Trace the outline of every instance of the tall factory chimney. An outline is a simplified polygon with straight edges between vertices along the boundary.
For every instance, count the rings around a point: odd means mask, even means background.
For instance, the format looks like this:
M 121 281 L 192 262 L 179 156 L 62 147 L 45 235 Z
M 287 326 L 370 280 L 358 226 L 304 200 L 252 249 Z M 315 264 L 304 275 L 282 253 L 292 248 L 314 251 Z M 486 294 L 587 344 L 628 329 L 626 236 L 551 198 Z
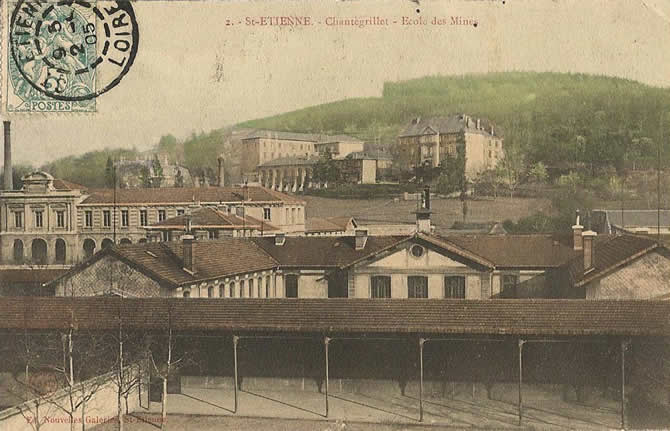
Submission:
M 4 181 L 3 185 L 5 190 L 13 190 L 13 185 L 11 153 L 11 121 L 3 121 L 4 131 Z
M 224 187 L 225 185 L 225 175 L 224 160 L 223 155 L 221 155 L 217 158 L 218 166 L 218 186 L 220 187 Z

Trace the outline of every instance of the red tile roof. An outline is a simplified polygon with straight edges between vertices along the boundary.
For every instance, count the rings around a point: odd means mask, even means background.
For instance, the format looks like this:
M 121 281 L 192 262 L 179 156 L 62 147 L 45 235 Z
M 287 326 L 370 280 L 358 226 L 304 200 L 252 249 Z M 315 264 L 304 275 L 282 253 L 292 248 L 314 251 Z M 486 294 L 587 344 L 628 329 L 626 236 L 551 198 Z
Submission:
M 565 265 L 565 269 L 568 271 L 569 275 L 575 286 L 580 287 L 609 273 L 616 269 L 649 252 L 658 248 L 663 248 L 655 240 L 649 237 L 637 235 L 618 235 L 620 236 L 608 237 L 605 241 L 594 242 L 593 251 L 593 267 L 595 268 L 584 275 L 584 262 L 583 253 L 581 253 Z
M 320 217 L 310 217 L 305 220 L 305 228 L 306 232 L 333 232 L 346 231 L 347 227 L 352 220 L 352 217 L 328 217 L 324 218 Z
M 115 198 L 113 189 L 95 189 L 89 190 L 89 196 L 81 203 L 86 204 L 112 204 L 116 198 L 116 204 L 189 204 L 195 202 L 208 203 L 231 202 L 241 202 L 245 201 L 254 202 L 284 202 L 297 203 L 302 201 L 292 196 L 262 187 L 256 186 L 246 187 L 210 187 L 188 188 L 155 188 L 117 189 Z
M 429 336 L 468 334 L 528 336 L 668 336 L 670 332 L 670 301 L 532 300 L 488 300 L 336 299 L 189 299 L 89 297 L 6 297 L 0 299 L 0 329 L 66 329 L 72 324 L 78 329 L 116 330 L 120 313 L 125 328 L 165 331 L 169 321 L 173 329 L 184 331 L 217 331 L 241 334 L 252 332 L 319 334 L 414 334 Z
M 543 268 L 558 267 L 576 256 L 577 252 L 573 250 L 572 235 L 544 234 L 510 235 L 492 235 L 482 234 L 480 235 L 450 235 L 442 237 L 452 243 L 483 257 L 494 264 L 498 268 Z
M 407 236 L 369 236 L 363 250 L 355 250 L 355 237 L 286 237 L 284 245 L 279 246 L 275 245 L 274 238 L 255 238 L 252 240 L 282 266 L 325 267 L 342 267 L 350 265 L 362 259 L 373 256 L 411 238 Z
M 0 272 L 0 283 L 45 283 L 55 279 L 69 271 L 66 269 L 2 269 Z
M 215 228 L 220 229 L 229 229 L 246 227 L 248 229 L 259 229 L 263 228 L 266 231 L 277 231 L 277 228 L 267 222 L 263 222 L 251 216 L 239 217 L 235 215 L 225 213 L 215 208 L 209 207 L 206 207 L 195 210 L 191 215 L 191 227 L 194 229 L 202 228 L 209 229 Z M 158 222 L 147 227 L 148 229 L 157 228 L 167 228 L 184 229 L 187 225 L 189 216 L 184 214 Z
M 79 190 L 84 191 L 88 189 L 88 187 L 61 179 L 54 179 L 52 184 L 55 189 L 62 190 Z

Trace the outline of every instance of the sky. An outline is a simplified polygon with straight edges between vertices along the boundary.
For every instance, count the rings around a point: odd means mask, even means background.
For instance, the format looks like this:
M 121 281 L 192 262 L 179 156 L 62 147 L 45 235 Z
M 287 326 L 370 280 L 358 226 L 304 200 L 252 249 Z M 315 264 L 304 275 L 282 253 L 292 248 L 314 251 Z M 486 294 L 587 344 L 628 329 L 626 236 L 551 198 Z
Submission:
M 207 131 L 244 121 L 347 98 L 380 96 L 384 83 L 433 75 L 455 75 L 504 71 L 575 72 L 622 77 L 655 86 L 670 87 L 670 0 L 505 0 L 440 0 L 413 2 L 400 0 L 306 1 L 139 1 L 133 3 L 141 36 L 136 60 L 129 72 L 115 88 L 97 98 L 97 112 L 88 114 L 9 114 L 4 110 L 7 87 L 3 78 L 3 119 L 12 119 L 13 163 L 31 163 L 36 166 L 63 156 L 116 147 L 146 150 L 156 144 L 161 135 L 170 133 L 182 139 L 194 132 Z M 403 16 L 427 20 L 427 25 L 350 27 L 325 26 L 326 17 L 371 17 L 401 21 Z M 250 26 L 236 24 L 244 19 L 282 15 L 309 16 L 316 24 L 306 27 Z M 450 18 L 476 19 L 479 25 L 429 25 L 434 17 Z M 3 32 L 2 59 L 6 59 L 6 38 Z M 236 25 L 225 26 L 227 18 Z

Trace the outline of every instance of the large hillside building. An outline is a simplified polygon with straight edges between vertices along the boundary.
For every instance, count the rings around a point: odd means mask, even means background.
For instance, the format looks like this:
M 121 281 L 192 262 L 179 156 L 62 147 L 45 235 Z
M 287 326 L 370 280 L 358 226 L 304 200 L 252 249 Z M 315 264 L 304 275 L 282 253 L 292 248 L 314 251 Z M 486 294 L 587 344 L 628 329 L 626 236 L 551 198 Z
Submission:
M 198 188 L 106 189 L 91 190 L 56 179 L 44 172 L 34 172 L 23 178 L 23 188 L 19 190 L 4 190 L 0 192 L 0 266 L 5 267 L 43 267 L 57 265 L 66 266 L 75 264 L 92 255 L 99 249 L 115 244 L 127 244 L 147 241 L 145 227 L 185 214 L 193 206 L 216 207 L 222 212 L 234 215 L 239 212 L 255 221 L 262 221 L 287 234 L 301 234 L 305 232 L 304 202 L 300 200 L 278 192 L 260 187 L 206 187 Z
M 460 146 L 464 146 L 465 156 L 465 174 L 468 179 L 472 179 L 481 171 L 495 167 L 504 156 L 503 139 L 493 124 L 486 120 L 476 118 L 463 114 L 458 114 L 445 117 L 423 118 L 417 117 L 404 129 L 398 137 L 398 143 L 407 164 L 403 169 L 410 169 L 420 166 L 438 167 L 448 157 L 456 157 Z
M 258 166 L 273 160 L 285 158 L 313 158 L 328 150 L 335 158 L 342 158 L 351 153 L 364 150 L 364 142 L 348 135 L 330 135 L 260 130 L 251 133 L 239 142 L 240 168 L 242 175 L 255 175 Z

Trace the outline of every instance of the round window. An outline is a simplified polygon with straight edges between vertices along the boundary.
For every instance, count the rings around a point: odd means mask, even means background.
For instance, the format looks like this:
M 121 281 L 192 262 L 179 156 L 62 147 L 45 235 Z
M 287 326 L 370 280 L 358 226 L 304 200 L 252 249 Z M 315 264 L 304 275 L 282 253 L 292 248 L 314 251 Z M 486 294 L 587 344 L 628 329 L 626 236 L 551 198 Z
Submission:
M 425 251 L 423 247 L 419 245 L 413 245 L 410 250 L 411 254 L 415 257 L 418 258 L 422 257 Z

